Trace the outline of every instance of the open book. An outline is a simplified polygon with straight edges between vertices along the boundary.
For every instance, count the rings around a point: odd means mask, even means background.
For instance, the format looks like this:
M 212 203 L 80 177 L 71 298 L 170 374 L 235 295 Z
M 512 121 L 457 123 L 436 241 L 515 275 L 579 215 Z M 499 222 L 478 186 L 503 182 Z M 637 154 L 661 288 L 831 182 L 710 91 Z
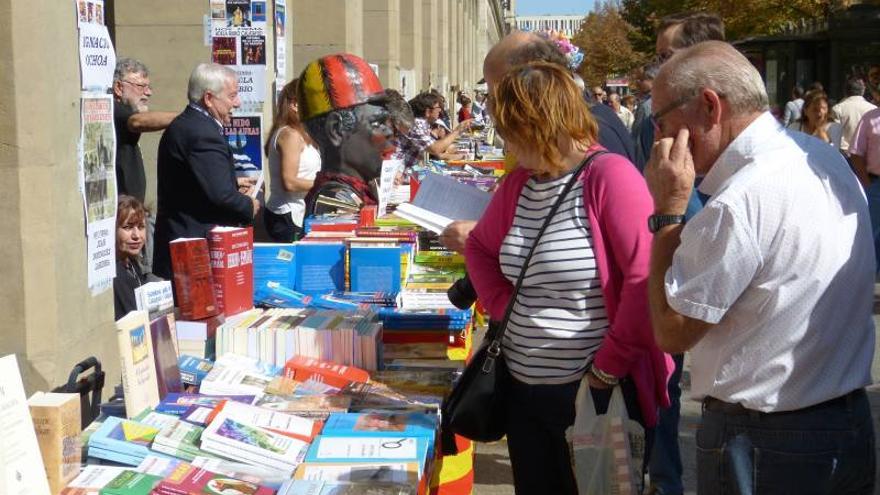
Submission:
M 471 220 L 475 221 L 480 219 L 491 198 L 491 194 L 469 185 L 463 184 L 452 178 L 437 174 L 428 174 L 422 182 L 417 194 L 412 203 L 401 203 L 395 211 L 396 215 L 439 234 L 447 225 L 456 220 Z

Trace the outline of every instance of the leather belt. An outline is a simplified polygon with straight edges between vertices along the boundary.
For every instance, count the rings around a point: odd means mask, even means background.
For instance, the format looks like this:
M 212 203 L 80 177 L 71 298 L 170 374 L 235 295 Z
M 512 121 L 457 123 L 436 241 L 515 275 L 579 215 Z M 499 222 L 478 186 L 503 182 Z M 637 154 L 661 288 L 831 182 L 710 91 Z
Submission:
M 866 395 L 865 388 L 859 388 L 839 397 L 803 408 L 789 411 L 769 412 L 765 412 L 749 409 L 738 403 L 731 403 L 720 400 L 710 396 L 705 397 L 702 402 L 702 407 L 704 411 L 718 412 L 727 415 L 747 415 L 770 416 L 781 415 L 789 413 L 800 413 L 813 411 L 822 409 L 839 407 L 844 405 L 851 404 L 854 400 Z

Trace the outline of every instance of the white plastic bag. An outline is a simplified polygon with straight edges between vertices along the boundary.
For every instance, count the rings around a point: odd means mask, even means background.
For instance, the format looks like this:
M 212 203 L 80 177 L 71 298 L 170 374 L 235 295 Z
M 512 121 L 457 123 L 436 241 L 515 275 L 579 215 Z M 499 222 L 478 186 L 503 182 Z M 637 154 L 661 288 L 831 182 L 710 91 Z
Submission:
M 580 385 L 576 399 L 576 416 L 574 424 L 566 430 L 566 435 L 571 451 L 571 457 L 579 495 L 635 495 L 640 493 L 642 477 L 642 461 L 644 457 L 644 430 L 638 423 L 629 419 L 620 388 L 614 387 L 606 414 L 597 415 L 588 380 L 585 375 Z

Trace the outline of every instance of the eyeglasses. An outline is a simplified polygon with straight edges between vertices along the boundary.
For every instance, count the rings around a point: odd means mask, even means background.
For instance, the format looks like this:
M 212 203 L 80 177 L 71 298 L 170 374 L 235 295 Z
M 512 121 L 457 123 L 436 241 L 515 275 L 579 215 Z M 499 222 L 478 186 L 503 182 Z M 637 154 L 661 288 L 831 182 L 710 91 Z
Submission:
M 678 98 L 662 109 L 651 114 L 649 118 L 655 129 L 663 131 L 661 125 L 662 123 L 660 119 L 665 115 L 678 108 L 679 108 L 687 103 L 697 95 L 696 93 L 683 96 Z
M 137 87 L 142 91 L 151 90 L 152 88 L 150 84 L 149 83 L 145 84 L 141 84 L 137 83 L 127 80 L 121 80 L 121 82 L 127 83 Z

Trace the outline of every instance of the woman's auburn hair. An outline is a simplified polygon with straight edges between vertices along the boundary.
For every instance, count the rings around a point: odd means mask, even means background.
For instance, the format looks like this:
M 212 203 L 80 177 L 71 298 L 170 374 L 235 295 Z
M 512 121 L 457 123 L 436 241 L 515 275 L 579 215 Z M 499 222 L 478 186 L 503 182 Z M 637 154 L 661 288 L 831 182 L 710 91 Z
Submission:
M 133 213 L 132 221 L 137 222 L 145 221 L 147 213 L 147 209 L 139 200 L 132 196 L 120 194 L 117 199 L 117 209 L 116 228 L 121 228 Z
M 522 147 L 536 148 L 542 158 L 542 163 L 528 167 L 539 173 L 554 173 L 563 171 L 562 152 L 559 147 L 561 137 L 566 136 L 573 142 L 591 145 L 596 141 L 598 126 L 591 114 L 580 89 L 567 69 L 552 63 L 538 61 L 512 67 L 492 90 L 492 114 L 496 128 L 503 138 Z

